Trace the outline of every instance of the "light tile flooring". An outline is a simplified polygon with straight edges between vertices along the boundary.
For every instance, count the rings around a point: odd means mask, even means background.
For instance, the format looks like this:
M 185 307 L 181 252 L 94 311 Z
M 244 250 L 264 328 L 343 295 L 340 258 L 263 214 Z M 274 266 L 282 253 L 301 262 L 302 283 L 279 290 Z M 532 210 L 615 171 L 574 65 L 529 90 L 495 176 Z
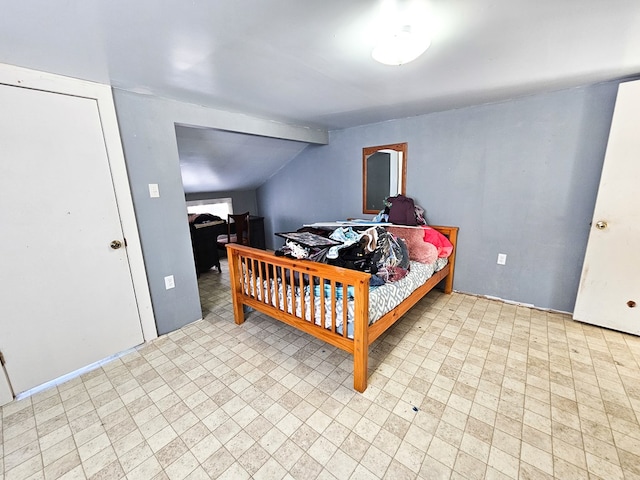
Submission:
M 371 348 L 369 387 L 363 395 L 353 392 L 351 357 L 289 327 L 253 312 L 241 327 L 233 324 L 225 263 L 222 274 L 212 271 L 201 276 L 204 320 L 193 323 L 81 377 L 1 408 L 2 459 L 0 480 L 32 478 L 177 479 L 225 478 L 230 479 L 473 479 L 640 479 L 640 338 L 573 322 L 568 316 L 523 308 L 462 294 L 445 295 L 433 291 Z

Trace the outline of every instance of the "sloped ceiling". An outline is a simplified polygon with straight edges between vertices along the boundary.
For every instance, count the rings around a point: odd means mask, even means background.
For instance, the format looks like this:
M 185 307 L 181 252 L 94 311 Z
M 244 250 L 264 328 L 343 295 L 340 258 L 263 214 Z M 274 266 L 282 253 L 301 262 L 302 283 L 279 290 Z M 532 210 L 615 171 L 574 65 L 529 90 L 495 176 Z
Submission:
M 299 154 L 307 145 L 306 143 L 211 129 L 176 126 L 176 132 L 182 177 L 185 193 L 218 192 L 230 190 L 249 190 L 256 188 L 277 171 L 287 162 Z
M 431 48 L 418 60 L 396 68 L 374 63 L 370 55 L 380 2 L 369 0 L 135 0 L 26 0 L 3 3 L 0 19 L 0 62 L 110 84 L 119 88 L 232 111 L 238 111 L 293 124 L 336 129 L 515 97 L 640 74 L 640 0 L 396 0 L 399 5 L 421 2 L 430 13 L 433 39 Z M 220 164 L 234 162 L 231 157 L 219 160 Z M 204 159 L 191 151 L 190 158 Z

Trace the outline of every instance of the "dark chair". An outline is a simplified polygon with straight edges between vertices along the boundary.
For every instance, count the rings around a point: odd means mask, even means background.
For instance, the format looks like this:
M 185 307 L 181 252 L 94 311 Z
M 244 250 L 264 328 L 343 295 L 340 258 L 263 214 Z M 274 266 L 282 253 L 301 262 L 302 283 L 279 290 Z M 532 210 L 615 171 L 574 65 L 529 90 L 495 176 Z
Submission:
M 238 243 L 249 246 L 250 244 L 250 239 L 249 220 L 250 214 L 248 212 L 240 214 L 228 214 L 227 235 L 218 235 L 217 242 L 221 249 L 225 247 L 227 243 Z

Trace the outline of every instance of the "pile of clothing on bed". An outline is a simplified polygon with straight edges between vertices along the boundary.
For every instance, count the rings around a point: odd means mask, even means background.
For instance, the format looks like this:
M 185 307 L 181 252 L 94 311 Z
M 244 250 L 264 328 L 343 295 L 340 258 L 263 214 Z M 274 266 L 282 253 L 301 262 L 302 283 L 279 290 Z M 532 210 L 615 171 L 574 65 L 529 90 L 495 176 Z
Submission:
M 307 232 L 333 240 L 337 244 L 330 246 L 308 246 L 287 238 L 284 246 L 275 254 L 301 259 L 307 259 L 346 268 L 359 270 L 371 274 L 370 285 L 376 286 L 402 279 L 409 272 L 411 260 L 432 264 L 439 258 L 448 256 L 452 250 L 452 246 L 448 239 L 438 232 L 426 226 L 423 215 L 424 210 L 415 208 L 412 200 L 408 205 L 403 196 L 399 201 L 395 196 L 393 201 L 403 209 L 402 217 L 403 226 L 344 226 L 333 229 L 310 227 L 301 228 L 297 232 Z
M 285 244 L 276 254 L 302 259 L 307 259 L 346 268 L 355 269 L 372 274 L 371 285 L 378 285 L 403 278 L 408 272 L 410 264 L 409 254 L 405 242 L 401 239 L 386 231 L 384 227 L 378 226 L 369 227 L 345 226 L 332 230 L 310 227 L 304 227 L 298 232 L 307 232 L 341 242 L 339 245 L 316 247 L 306 246 L 291 240 L 286 240 Z

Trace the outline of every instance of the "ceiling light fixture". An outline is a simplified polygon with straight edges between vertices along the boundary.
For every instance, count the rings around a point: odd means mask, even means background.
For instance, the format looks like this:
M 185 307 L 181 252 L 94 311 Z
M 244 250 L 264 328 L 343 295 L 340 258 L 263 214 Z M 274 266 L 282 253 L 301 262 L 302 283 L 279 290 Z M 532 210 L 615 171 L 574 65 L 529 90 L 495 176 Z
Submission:
M 400 65 L 405 64 L 414 60 L 424 53 L 429 47 L 431 43 L 429 36 L 424 33 L 416 32 L 411 25 L 404 25 L 395 31 L 391 31 L 382 37 L 379 42 L 372 51 L 372 56 L 374 60 L 386 65 Z

